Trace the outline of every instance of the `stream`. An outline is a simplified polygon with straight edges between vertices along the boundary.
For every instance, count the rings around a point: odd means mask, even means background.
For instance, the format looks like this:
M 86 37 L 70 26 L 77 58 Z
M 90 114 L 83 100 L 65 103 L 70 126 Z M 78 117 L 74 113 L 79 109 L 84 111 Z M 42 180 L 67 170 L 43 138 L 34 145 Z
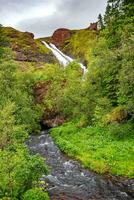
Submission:
M 134 186 L 133 180 L 127 181 L 123 183 L 118 183 L 114 182 L 110 179 L 92 172 L 85 169 L 76 161 L 65 156 L 55 144 L 52 138 L 49 134 L 47 130 L 46 131 L 42 131 L 40 135 L 31 135 L 27 143 L 29 149 L 32 154 L 39 154 L 46 159 L 46 163 L 49 167 L 50 173 L 49 175 L 43 175 L 41 180 L 45 180 L 48 185 L 47 190 L 50 196 L 51 200 L 130 200 L 134 199 L 132 196 L 132 190 Z

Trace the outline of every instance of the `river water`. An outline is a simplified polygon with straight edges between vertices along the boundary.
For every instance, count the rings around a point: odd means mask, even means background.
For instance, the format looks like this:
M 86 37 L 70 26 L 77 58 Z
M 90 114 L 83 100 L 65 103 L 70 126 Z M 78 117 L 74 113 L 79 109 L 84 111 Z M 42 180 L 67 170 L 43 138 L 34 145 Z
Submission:
M 44 174 L 40 180 L 44 180 L 48 183 L 47 190 L 52 200 L 130 200 L 134 199 L 132 196 L 132 190 L 134 183 L 131 179 L 126 185 L 113 183 L 111 180 L 95 173 L 89 171 L 83 168 L 78 162 L 68 158 L 63 154 L 55 144 L 53 140 L 47 131 L 42 131 L 40 135 L 31 135 L 27 144 L 32 154 L 39 154 L 43 157 L 46 158 L 46 162 L 50 170 L 50 174 L 46 176 Z

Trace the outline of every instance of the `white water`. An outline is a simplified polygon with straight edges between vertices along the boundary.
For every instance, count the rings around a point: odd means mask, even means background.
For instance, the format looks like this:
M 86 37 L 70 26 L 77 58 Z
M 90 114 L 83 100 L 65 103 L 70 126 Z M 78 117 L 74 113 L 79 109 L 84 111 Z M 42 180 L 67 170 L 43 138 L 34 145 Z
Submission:
M 66 55 L 58 49 L 55 45 L 51 43 L 49 44 L 44 41 L 42 41 L 43 44 L 49 49 L 50 49 L 61 65 L 63 65 L 63 67 L 65 67 L 69 65 L 69 63 L 73 62 L 75 60 L 70 57 Z M 80 66 L 83 71 L 84 74 L 88 71 L 86 67 L 81 63 L 79 63 Z

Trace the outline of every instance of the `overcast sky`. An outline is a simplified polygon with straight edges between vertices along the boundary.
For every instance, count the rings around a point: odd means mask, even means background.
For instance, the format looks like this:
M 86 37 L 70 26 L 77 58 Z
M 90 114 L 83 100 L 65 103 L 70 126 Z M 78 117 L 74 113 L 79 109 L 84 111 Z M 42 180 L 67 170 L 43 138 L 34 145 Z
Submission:
M 75 29 L 84 28 L 89 26 L 90 22 L 95 22 L 99 13 L 104 13 L 106 5 L 106 0 L 0 0 L 0 23 L 5 26 L 11 26 L 22 31 L 26 31 L 33 32 L 36 37 L 42 37 L 51 35 L 57 28 L 66 28 Z

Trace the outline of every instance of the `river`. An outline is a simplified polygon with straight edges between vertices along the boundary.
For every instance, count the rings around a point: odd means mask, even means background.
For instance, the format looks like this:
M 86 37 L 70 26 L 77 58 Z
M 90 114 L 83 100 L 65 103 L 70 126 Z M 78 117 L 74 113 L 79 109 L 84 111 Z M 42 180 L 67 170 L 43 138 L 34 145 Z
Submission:
M 44 180 L 48 183 L 47 190 L 50 195 L 51 200 L 130 200 L 134 199 L 132 196 L 132 190 L 134 186 L 134 181 L 130 180 L 122 183 L 120 182 L 114 182 L 109 178 L 102 176 L 83 168 L 80 163 L 76 161 L 65 156 L 55 144 L 52 138 L 49 134 L 47 130 L 46 131 L 42 131 L 40 135 L 34 135 L 30 136 L 29 140 L 27 143 L 29 149 L 32 154 L 40 154 L 45 159 L 46 157 L 46 162 L 50 170 L 50 174 L 46 176 L 44 174 L 40 180 Z

